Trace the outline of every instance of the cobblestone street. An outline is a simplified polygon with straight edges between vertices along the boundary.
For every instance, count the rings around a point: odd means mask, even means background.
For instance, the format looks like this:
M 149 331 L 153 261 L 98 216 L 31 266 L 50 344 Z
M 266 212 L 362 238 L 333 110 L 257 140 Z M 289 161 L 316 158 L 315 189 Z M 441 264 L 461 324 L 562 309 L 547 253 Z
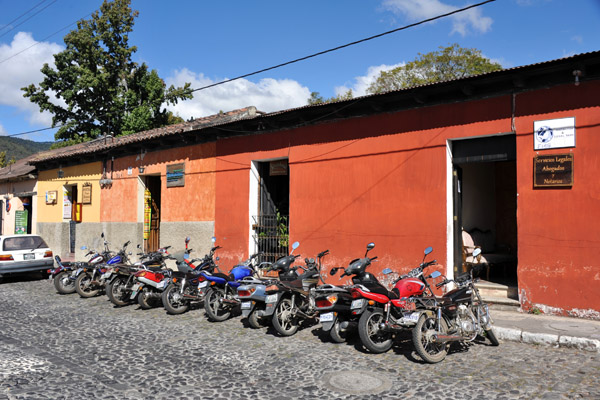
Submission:
M 292 337 L 278 337 L 268 328 L 253 330 L 243 324 L 238 316 L 221 323 L 209 323 L 201 308 L 176 316 L 169 315 L 161 308 L 145 311 L 134 305 L 115 309 L 105 295 L 83 300 L 76 294 L 62 296 L 56 293 L 51 281 L 10 278 L 0 283 L 0 399 L 150 399 L 154 398 L 201 399 L 329 399 L 339 398 L 502 399 L 523 399 L 600 398 L 600 357 L 598 353 L 504 342 L 498 347 L 477 343 L 462 349 L 455 346 L 444 362 L 436 365 L 423 364 L 416 355 L 408 336 L 398 338 L 396 346 L 386 354 L 376 355 L 363 352 L 357 334 L 350 343 L 337 345 L 320 338 L 318 326 L 305 328 Z

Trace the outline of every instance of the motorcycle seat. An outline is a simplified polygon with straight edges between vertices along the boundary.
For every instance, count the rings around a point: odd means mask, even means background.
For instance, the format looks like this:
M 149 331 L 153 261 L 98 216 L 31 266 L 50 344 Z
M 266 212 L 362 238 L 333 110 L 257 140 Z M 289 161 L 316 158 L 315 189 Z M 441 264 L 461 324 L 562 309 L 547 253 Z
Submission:
M 212 274 L 212 276 L 217 277 L 219 277 L 226 280 L 230 280 L 227 275 L 223 273 L 216 272 Z

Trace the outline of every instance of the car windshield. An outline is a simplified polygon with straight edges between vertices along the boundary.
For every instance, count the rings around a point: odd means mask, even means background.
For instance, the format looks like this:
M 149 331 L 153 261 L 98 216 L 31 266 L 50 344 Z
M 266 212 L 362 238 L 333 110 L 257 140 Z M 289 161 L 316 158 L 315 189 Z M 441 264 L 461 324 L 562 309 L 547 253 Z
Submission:
M 3 243 L 3 250 L 6 251 L 25 250 L 41 248 L 47 248 L 48 246 L 41 237 L 37 236 L 25 236 L 21 237 L 14 237 L 6 238 Z

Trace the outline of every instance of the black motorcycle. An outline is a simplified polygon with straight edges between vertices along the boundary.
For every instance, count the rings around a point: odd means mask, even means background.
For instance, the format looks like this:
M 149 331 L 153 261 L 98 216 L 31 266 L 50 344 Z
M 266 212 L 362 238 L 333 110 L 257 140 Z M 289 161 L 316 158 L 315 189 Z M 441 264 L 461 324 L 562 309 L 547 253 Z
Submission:
M 483 301 L 475 284 L 477 280 L 472 277 L 474 268 L 468 273 L 454 280 L 446 279 L 436 285 L 438 288 L 447 284 L 454 283 L 458 286 L 441 297 L 425 297 L 412 299 L 417 310 L 420 314 L 417 323 L 412 332 L 413 343 L 417 352 L 422 359 L 429 363 L 437 363 L 445 359 L 451 342 L 469 342 L 474 340 L 479 336 L 485 336 L 495 346 L 500 345 L 492 327 L 492 322 L 487 304 Z M 478 256 L 481 250 L 477 249 L 473 252 L 474 258 Z
M 274 263 L 269 269 L 279 271 L 279 281 L 272 281 L 270 285 L 266 287 L 265 310 L 265 316 L 272 312 L 272 325 L 281 336 L 292 336 L 298 329 L 302 321 L 309 320 L 316 320 L 318 313 L 315 307 L 312 293 L 321 278 L 320 271 L 323 257 L 328 254 L 330 250 L 325 250 L 317 255 L 318 262 L 311 258 L 305 258 L 306 267 L 290 265 L 301 255 L 290 255 L 282 257 Z M 296 242 L 292 245 L 293 250 L 298 247 L 300 243 Z M 298 269 L 303 271 L 298 273 Z

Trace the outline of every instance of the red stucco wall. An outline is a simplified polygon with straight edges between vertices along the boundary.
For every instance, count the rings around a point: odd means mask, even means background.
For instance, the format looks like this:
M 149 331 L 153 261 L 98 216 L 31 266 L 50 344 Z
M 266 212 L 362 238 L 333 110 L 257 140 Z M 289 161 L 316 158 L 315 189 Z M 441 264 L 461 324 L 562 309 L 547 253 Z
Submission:
M 420 261 L 423 249 L 431 245 L 444 273 L 447 264 L 446 161 L 446 144 L 449 139 L 511 132 L 513 97 L 509 95 L 492 99 L 424 108 L 293 129 L 278 133 L 247 136 L 219 141 L 217 145 L 216 234 L 223 248 L 221 256 L 226 266 L 247 255 L 248 244 L 250 167 L 252 161 L 289 156 L 290 172 L 290 240 L 302 242 L 297 252 L 311 257 L 321 250 L 330 249 L 332 254 L 325 260 L 326 267 L 345 265 L 353 258 L 362 256 L 367 242 L 374 241 L 377 245 L 370 255 L 378 255 L 380 262 L 372 267 L 375 273 L 388 266 L 398 271 L 407 271 Z M 515 101 L 515 125 L 517 136 L 517 150 L 519 285 L 523 303 L 543 305 L 545 312 L 563 313 L 571 311 L 596 318 L 600 309 L 600 269 L 595 259 L 600 241 L 600 231 L 594 222 L 600 215 L 600 181 L 597 177 L 600 151 L 600 135 L 599 82 L 585 82 L 578 86 L 571 85 L 516 95 Z M 577 124 L 577 147 L 573 149 L 549 150 L 540 154 L 573 152 L 575 157 L 575 185 L 569 189 L 533 189 L 533 121 L 574 116 Z
M 547 312 L 562 313 L 596 318 L 600 318 L 600 263 L 597 258 L 600 248 L 600 231 L 597 222 L 600 218 L 600 180 L 598 176 L 600 165 L 600 82 L 591 82 L 579 86 L 567 85 L 557 88 L 517 96 L 516 104 L 517 116 L 518 184 L 519 290 L 525 306 L 536 306 Z M 572 188 L 556 189 L 533 189 L 533 157 L 537 154 L 559 154 L 572 153 L 574 157 L 574 183 Z M 575 116 L 576 128 L 576 148 L 534 151 L 533 121 L 559 118 Z
M 190 221 L 214 221 L 215 181 L 215 143 L 206 143 L 191 146 L 145 153 L 142 160 L 139 155 L 114 159 L 112 175 L 113 181 L 111 188 L 102 189 L 101 220 L 105 222 L 137 222 L 138 208 L 144 206 L 138 202 L 138 166 L 145 166 L 144 175 L 161 175 L 161 222 Z M 166 165 L 185 162 L 185 186 L 166 188 Z M 128 175 L 128 167 L 132 167 L 132 174 Z M 111 161 L 108 162 L 109 177 Z
M 352 259 L 363 256 L 367 242 L 376 242 L 376 248 L 369 254 L 379 256 L 379 262 L 373 265 L 372 271 L 376 273 L 387 266 L 402 272 L 414 268 L 422 258 L 425 247 L 434 246 L 433 256 L 440 262 L 440 270 L 446 271 L 446 142 L 448 138 L 508 132 L 510 128 L 510 96 L 478 102 L 421 109 L 342 121 L 270 134 L 249 136 L 219 141 L 217 147 L 216 236 L 224 243 L 221 255 L 223 262 L 234 263 L 247 253 L 248 243 L 250 167 L 252 161 L 288 156 L 290 169 L 290 242 L 299 241 L 302 245 L 297 251 L 304 256 L 312 256 L 325 249 L 332 251 L 325 261 L 326 268 L 345 265 Z

